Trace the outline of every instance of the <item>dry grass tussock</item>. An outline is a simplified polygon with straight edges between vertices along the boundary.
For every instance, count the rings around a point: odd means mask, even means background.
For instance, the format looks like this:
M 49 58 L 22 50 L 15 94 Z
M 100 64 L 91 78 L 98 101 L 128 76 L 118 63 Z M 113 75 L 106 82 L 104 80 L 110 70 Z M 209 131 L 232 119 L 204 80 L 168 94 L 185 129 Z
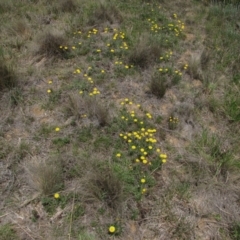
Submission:
M 19 35 L 20 36 L 24 36 L 25 34 L 25 36 L 29 35 L 30 29 L 26 22 L 22 20 L 17 20 L 19 21 L 14 22 L 12 25 L 8 27 L 7 31 L 10 35 L 15 36 Z
M 0 91 L 1 91 L 7 88 L 8 89 L 15 87 L 17 84 L 17 77 L 12 67 L 8 66 L 4 63 L 4 59 L 1 59 L 0 62 Z
M 25 164 L 25 169 L 28 174 L 30 184 L 31 184 L 33 188 L 34 188 L 41 193 L 45 195 L 48 195 L 54 193 L 62 188 L 63 184 L 63 180 L 62 167 L 60 162 L 54 159 L 42 159 L 37 157 L 33 157 L 30 161 Z
M 64 46 L 66 45 L 66 41 L 65 37 L 61 34 L 56 33 L 52 33 L 49 31 L 48 31 L 39 36 L 37 43 L 38 41 L 38 48 L 36 52 L 37 54 L 41 55 L 45 55 L 45 56 L 50 58 L 53 57 L 63 57 L 65 52 L 64 50 L 60 48 L 60 46 Z
M 121 12 L 118 9 L 114 4 L 100 3 L 95 8 L 88 21 L 88 25 L 101 25 L 102 23 L 106 23 L 106 22 L 111 24 L 116 23 L 121 23 L 123 19 Z
M 107 106 L 102 104 L 97 98 L 91 97 L 84 98 L 78 94 L 68 94 L 68 99 L 65 104 L 64 109 L 65 116 L 68 117 L 74 116 L 77 121 L 86 115 L 91 117 L 92 119 L 96 118 L 100 126 L 104 126 L 108 124 L 110 119 L 108 108 Z
M 65 12 L 69 12 L 71 13 L 77 10 L 77 5 L 75 1 L 73 0 L 62 0 L 60 1 L 59 2 L 59 7 L 61 11 Z
M 151 79 L 150 85 L 150 89 L 151 93 L 155 95 L 157 98 L 161 98 L 164 97 L 165 94 L 167 89 L 167 81 L 165 77 L 160 75 L 161 74 L 154 74 Z
M 142 34 L 133 49 L 130 53 L 128 57 L 128 62 L 133 65 L 141 68 L 144 69 L 148 68 L 151 65 L 158 59 L 162 52 L 162 50 L 161 45 L 153 41 L 151 41 L 150 36 L 146 34 Z
M 201 54 L 192 54 L 189 60 L 189 66 L 187 71 L 191 77 L 193 79 L 202 80 L 203 78 L 202 66 L 201 62 L 203 62 L 203 60 L 201 60 L 201 56 L 204 56 Z
M 84 191 L 85 201 L 100 201 L 104 203 L 107 207 L 112 208 L 116 210 L 120 208 L 123 198 L 123 187 L 122 182 L 121 182 L 110 168 L 106 168 L 102 169 L 101 167 L 97 166 L 95 166 L 95 167 L 91 169 L 91 173 L 89 170 L 85 177 Z

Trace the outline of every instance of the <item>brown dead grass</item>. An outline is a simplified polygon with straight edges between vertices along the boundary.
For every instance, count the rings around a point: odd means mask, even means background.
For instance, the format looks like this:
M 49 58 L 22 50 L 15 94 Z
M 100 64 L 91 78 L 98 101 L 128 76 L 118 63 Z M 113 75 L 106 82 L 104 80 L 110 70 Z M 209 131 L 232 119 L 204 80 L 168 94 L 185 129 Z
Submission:
M 150 90 L 152 94 L 154 94 L 157 98 L 161 98 L 164 97 L 165 94 L 167 89 L 167 81 L 165 77 L 160 75 L 161 74 L 154 74 L 156 75 L 152 76 L 150 84 Z
M 88 21 L 88 25 L 100 25 L 104 23 L 111 23 L 109 24 L 117 23 L 121 23 L 123 19 L 121 12 L 118 10 L 116 6 L 110 3 L 111 4 L 104 3 L 100 3 L 94 10 L 90 17 Z
M 151 42 L 150 37 L 148 34 L 142 34 L 139 38 L 139 40 L 131 51 L 128 57 L 128 62 L 133 65 L 139 67 L 143 69 L 145 69 L 154 64 L 154 63 L 160 56 L 162 52 L 162 47 L 158 44 L 155 42 Z
M 88 189 L 92 192 L 93 196 L 104 202 L 107 206 L 111 208 L 116 209 L 120 207 L 123 200 L 123 190 L 122 183 L 117 177 L 111 169 L 104 169 L 98 168 L 100 169 L 95 169 L 91 174 L 89 181 Z M 104 175 L 101 173 L 104 172 Z
M 73 0 L 61 0 L 59 3 L 60 7 L 60 10 L 64 12 L 68 12 L 72 13 L 76 11 L 78 7 L 75 1 Z
M 91 118 L 92 120 L 97 119 L 99 126 L 106 126 L 109 122 L 110 118 L 109 114 L 108 107 L 102 103 L 101 102 L 97 97 L 89 97 L 85 98 L 79 94 L 70 94 L 66 103 L 65 104 L 64 111 L 65 115 L 67 118 L 73 116 L 74 116 L 77 121 L 78 121 L 82 118 L 86 117 L 86 116 Z
M 17 84 L 17 78 L 15 73 L 12 67 L 7 66 L 4 62 L 4 59 L 1 59 L 0 62 L 0 91 L 1 91 L 5 89 L 9 89 L 15 87 Z
M 66 38 L 59 34 L 54 34 L 50 32 L 47 32 L 43 34 L 38 38 L 38 42 L 39 48 L 38 46 L 37 54 L 44 55 L 49 58 L 54 57 L 63 57 L 65 52 L 64 49 L 61 49 L 60 46 L 66 46 Z
M 53 194 L 54 193 L 60 190 L 63 186 L 64 185 L 61 164 L 59 161 L 55 160 L 47 160 L 36 157 L 33 157 L 30 161 L 25 164 L 25 168 L 28 174 L 29 180 L 29 181 L 34 188 L 39 192 L 45 195 Z

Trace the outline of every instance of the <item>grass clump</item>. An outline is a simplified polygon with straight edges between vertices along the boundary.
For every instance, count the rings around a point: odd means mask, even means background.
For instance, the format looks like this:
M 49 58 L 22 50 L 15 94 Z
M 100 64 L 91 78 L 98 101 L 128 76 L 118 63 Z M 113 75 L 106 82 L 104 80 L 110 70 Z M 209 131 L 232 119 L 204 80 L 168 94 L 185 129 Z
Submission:
M 63 0 L 59 2 L 59 6 L 60 10 L 64 12 L 68 12 L 72 13 L 72 12 L 76 11 L 77 7 L 76 2 L 72 0 Z
M 94 10 L 92 11 L 88 21 L 88 25 L 99 25 L 103 23 L 107 22 L 111 24 L 116 23 L 121 23 L 123 20 L 122 14 L 121 13 L 115 5 L 113 4 L 112 4 L 101 3 L 96 6 L 94 6 Z
M 240 222 L 238 223 L 233 224 L 233 225 L 230 229 L 230 233 L 231 239 L 235 240 L 239 240 L 240 238 Z
M 16 86 L 17 84 L 17 78 L 15 73 L 12 67 L 10 67 L 5 64 L 3 59 L 1 59 L 0 62 L 0 91 L 1 91 L 5 89 L 10 89 Z
M 15 22 L 12 26 L 7 29 L 9 30 L 7 30 L 10 35 L 15 36 L 22 36 L 27 35 L 27 34 L 29 30 L 28 26 L 25 21 L 20 20 L 16 22 Z
M 80 233 L 78 237 L 78 240 L 95 240 L 95 236 L 84 231 Z
M 192 79 L 197 79 L 202 80 L 202 76 L 201 59 L 201 55 L 195 54 L 196 55 L 191 55 L 191 57 L 188 64 L 189 64 L 188 66 L 187 73 L 189 73 L 189 75 L 190 75 Z
M 65 56 L 68 49 L 68 47 L 63 47 L 66 41 L 64 37 L 60 35 L 51 33 L 52 32 L 46 32 L 38 39 L 39 47 L 37 53 L 37 54 L 44 55 L 50 58 L 53 57 L 64 57 L 64 54 Z
M 239 122 L 240 120 L 240 107 L 239 109 L 240 104 L 240 100 L 239 96 L 240 92 L 239 88 L 236 85 L 234 89 L 233 87 L 225 93 L 224 104 L 224 109 L 225 113 L 227 116 L 230 122 Z
M 122 183 L 117 176 L 110 167 L 104 167 L 104 169 L 100 168 L 95 168 L 89 177 L 88 185 L 88 189 L 91 191 L 91 195 L 93 195 L 93 197 L 98 199 L 104 202 L 107 206 L 111 208 L 115 208 L 119 207 L 122 201 L 123 195 L 123 188 Z
M 155 42 L 150 42 L 149 36 L 147 35 L 142 35 L 142 36 L 130 53 L 128 57 L 128 62 L 133 65 L 142 68 L 140 69 L 144 69 L 147 68 L 157 60 L 161 54 L 162 51 L 161 46 L 159 43 Z
M 64 112 L 67 118 L 68 117 L 74 116 L 76 120 L 79 120 L 85 112 L 84 111 L 84 103 L 83 98 L 78 94 L 70 94 L 69 93 L 67 102 L 65 104 L 64 108 Z
M 3 240 L 17 240 L 19 239 L 16 234 L 14 230 L 13 229 L 10 224 L 7 224 L 0 226 L 0 239 Z
M 67 103 L 66 102 L 64 111 L 67 117 L 69 117 L 74 116 L 76 120 L 80 120 L 82 118 L 89 117 L 93 120 L 95 119 L 97 120 L 99 125 L 102 126 L 106 126 L 109 122 L 109 115 L 108 108 L 98 101 L 98 99 L 92 96 L 88 97 L 81 96 L 78 94 L 70 94 Z
M 12 1 L 1 1 L 0 4 L 0 13 L 2 14 L 8 12 L 13 9 Z
M 205 4 L 218 4 L 222 6 L 231 5 L 232 5 L 238 8 L 239 6 L 240 8 L 240 4 L 239 0 L 204 0 Z
M 150 90 L 152 94 L 154 94 L 157 98 L 161 98 L 164 97 L 165 94 L 167 89 L 167 81 L 165 77 L 165 76 L 158 74 L 154 74 L 156 75 L 152 76 L 150 84 Z
M 109 112 L 107 107 L 103 105 L 98 103 L 95 108 L 94 113 L 98 121 L 100 126 L 102 127 L 108 125 L 110 120 L 108 119 L 110 119 Z
M 213 134 L 209 133 L 206 129 L 204 129 L 200 137 L 196 139 L 197 146 L 196 151 L 205 159 L 210 171 L 211 172 L 213 176 L 219 176 L 226 177 L 228 172 L 228 171 L 236 169 L 238 170 L 239 168 L 238 160 L 237 162 L 236 159 L 233 154 L 233 149 L 225 149 L 223 145 L 224 139 L 216 134 Z
M 53 194 L 53 193 L 58 191 L 62 188 L 63 184 L 63 177 L 61 164 L 58 161 L 50 159 L 51 160 L 46 160 L 35 158 L 30 161 L 26 167 L 27 171 L 31 182 L 34 188 L 35 188 L 40 192 L 45 195 Z

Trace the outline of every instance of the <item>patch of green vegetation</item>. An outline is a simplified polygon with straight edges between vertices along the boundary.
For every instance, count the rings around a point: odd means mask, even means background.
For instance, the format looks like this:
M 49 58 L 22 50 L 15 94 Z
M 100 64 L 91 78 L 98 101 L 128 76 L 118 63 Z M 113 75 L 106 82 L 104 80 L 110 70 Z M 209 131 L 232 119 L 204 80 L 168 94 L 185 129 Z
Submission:
M 230 234 L 232 239 L 235 240 L 239 240 L 240 238 L 240 223 L 234 223 L 230 229 Z
M 112 143 L 112 139 L 108 136 L 99 136 L 99 137 L 95 139 L 93 143 L 94 147 L 94 149 L 98 150 L 102 150 L 103 151 L 106 149 L 107 150 L 111 147 Z
M 155 95 L 159 98 L 163 98 L 166 92 L 167 88 L 167 81 L 166 77 L 163 76 L 159 74 L 158 74 L 154 76 L 153 76 L 151 80 L 150 87 L 151 93 Z
M 95 240 L 95 236 L 91 234 L 86 232 L 87 231 L 83 231 L 79 234 L 78 239 L 79 240 Z
M 62 91 L 61 89 L 57 90 L 56 90 L 49 88 L 47 91 L 48 95 L 48 99 L 47 102 L 42 105 L 42 108 L 46 110 L 53 110 L 56 106 L 56 104 L 58 104 L 60 100 L 62 95 Z
M 47 124 L 48 123 L 43 123 L 40 127 L 38 131 L 38 134 L 36 136 L 37 139 L 39 135 L 42 137 L 46 138 L 49 137 L 52 132 L 53 132 L 54 128 L 54 127 Z
M 12 148 L 7 142 L 0 138 L 0 157 L 1 159 L 5 159 L 12 150 Z
M 10 224 L 6 224 L 1 226 L 0 227 L 0 239 L 3 240 L 17 240 L 19 239 L 16 234 L 14 230 Z
M 65 138 L 56 138 L 52 140 L 53 144 L 54 144 L 58 147 L 60 148 L 70 143 L 70 139 L 67 137 L 63 137 Z
M 240 103 L 240 97 L 239 99 L 240 89 L 236 86 L 231 88 L 227 91 L 226 91 L 224 99 L 224 109 L 226 114 L 231 122 L 239 122 L 240 120 L 240 107 L 239 109 Z
M 231 149 L 225 150 L 222 146 L 222 138 L 215 134 L 210 134 L 207 130 L 203 130 L 202 135 L 196 141 L 196 146 L 195 150 L 203 157 L 207 160 L 210 165 L 210 170 L 212 174 L 216 176 L 220 175 L 225 176 L 228 171 L 232 169 L 238 169 L 239 167 L 238 161 L 235 159 L 233 149 Z
M 54 213 L 60 202 L 59 199 L 54 199 L 54 197 L 42 197 L 41 200 L 41 202 L 46 212 L 47 212 L 51 215 L 54 214 Z
M 83 204 L 78 203 L 76 204 L 75 204 L 73 209 L 72 218 L 73 221 L 77 220 L 77 219 L 85 214 L 85 210 L 83 206 L 81 205 Z
M 88 142 L 92 140 L 93 139 L 93 135 L 92 128 L 90 125 L 90 127 L 86 127 L 81 129 L 77 132 L 77 138 L 79 142 Z
M 56 193 L 51 196 L 44 196 L 41 198 L 41 202 L 45 210 L 51 215 L 53 215 L 56 211 L 59 206 L 62 210 L 69 202 L 72 202 L 73 197 L 76 201 L 76 195 L 75 197 L 73 193 L 66 194 Z M 74 220 L 83 215 L 84 215 L 84 209 L 82 205 L 78 203 L 76 203 L 74 208 L 73 211 L 72 216 Z
M 175 188 L 177 195 L 178 193 L 179 198 L 184 199 L 189 199 L 190 197 L 190 183 L 188 182 L 185 182 L 177 184 L 176 189 Z

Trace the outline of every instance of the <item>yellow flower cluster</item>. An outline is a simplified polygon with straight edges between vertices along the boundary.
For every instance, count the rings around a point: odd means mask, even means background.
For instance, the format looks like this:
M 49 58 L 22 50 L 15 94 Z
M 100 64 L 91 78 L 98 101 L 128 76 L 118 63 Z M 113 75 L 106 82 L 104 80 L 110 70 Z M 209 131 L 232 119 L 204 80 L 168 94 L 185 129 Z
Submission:
M 62 46 L 62 45 L 58 47 L 63 50 L 68 50 L 68 46 Z
M 90 38 L 92 34 L 93 35 L 96 35 L 98 32 L 98 30 L 94 28 L 93 29 L 88 31 L 88 33 L 87 37 Z
M 179 121 L 177 117 L 176 118 L 174 117 L 169 117 L 169 122 L 172 122 L 177 123 Z
M 120 133 L 119 136 L 128 146 L 129 154 L 132 160 L 129 167 L 130 170 L 133 171 L 140 168 L 142 174 L 149 172 L 147 167 L 151 167 L 157 161 L 159 165 L 166 163 L 167 159 L 167 155 L 161 152 L 160 148 L 157 147 L 157 142 L 158 142 L 156 137 L 157 129 L 151 127 L 147 127 L 145 122 L 141 121 L 139 117 L 146 117 L 151 120 L 152 116 L 149 112 L 145 112 L 140 104 L 136 104 L 128 98 L 124 98 L 120 104 L 123 106 L 123 111 L 121 119 L 125 121 L 131 121 L 137 124 L 132 125 L 134 130 Z M 138 180 L 141 185 L 140 186 L 139 193 L 144 194 L 147 192 L 147 187 L 148 181 L 145 175 Z M 115 155 L 116 158 L 121 158 L 122 154 L 118 151 Z
M 182 76 L 182 72 L 178 70 L 176 70 L 173 72 L 177 75 Z
M 109 28 L 105 27 L 107 28 L 104 28 L 104 33 L 108 33 L 109 32 Z
M 152 119 L 152 115 L 150 113 L 146 113 L 146 116 L 150 119 Z
M 165 61 L 170 59 L 173 53 L 172 51 L 169 51 L 165 53 L 164 56 L 160 56 L 159 60 L 160 59 L 161 60 L 165 60 Z
M 187 70 L 188 66 L 188 64 L 185 64 L 183 68 L 186 70 Z
M 97 95 L 101 93 L 100 92 L 96 87 L 92 89 L 94 90 L 93 91 L 89 93 L 89 96 Z
M 161 30 L 165 30 L 172 31 L 175 33 L 175 36 L 179 36 L 185 28 L 185 27 L 184 23 L 179 20 L 177 20 L 177 14 L 174 13 L 173 15 L 173 19 L 178 22 L 174 23 L 170 23 L 165 26 L 160 26 L 156 20 L 149 18 L 146 20 L 151 24 L 150 29 L 151 31 L 157 33 Z
M 123 63 L 121 61 L 119 62 L 120 61 L 115 61 L 115 65 L 122 65 Z
M 139 141 L 137 140 L 142 140 L 147 143 L 157 143 L 157 139 L 154 137 L 154 133 L 156 133 L 156 129 L 149 129 L 141 128 L 141 130 L 140 131 L 128 132 L 124 133 L 120 133 L 119 137 L 120 136 L 121 137 L 129 143 Z M 143 148 L 140 148 L 140 152 L 146 152 L 145 151 L 145 150 L 143 151 Z M 152 149 L 153 147 L 149 145 L 148 148 L 148 149 Z M 135 147 L 134 149 L 136 149 Z
M 123 42 L 121 46 L 119 47 L 122 49 L 126 49 L 127 51 L 128 47 L 128 46 L 126 42 Z
M 162 161 L 162 163 L 166 163 L 167 159 L 167 155 L 165 154 L 160 154 L 159 156 Z
M 168 72 L 168 68 L 159 68 L 159 72 L 163 73 L 167 73 Z
M 76 74 L 80 74 L 81 72 L 82 71 L 78 68 L 72 73 Z
M 119 136 L 128 143 L 136 143 L 130 147 L 133 150 L 139 149 L 140 155 L 141 155 L 140 158 L 142 160 L 146 160 L 145 157 L 150 153 L 147 151 L 151 150 L 150 151 L 154 148 L 151 144 L 154 144 L 157 143 L 157 140 L 154 135 L 157 131 L 156 129 L 146 128 L 143 127 L 137 131 L 121 133 L 120 134 Z M 138 119 L 135 112 L 136 111 L 130 111 L 129 113 L 130 117 L 122 116 L 121 115 L 121 119 L 126 121 L 130 118 L 133 118 L 134 122 L 136 121 L 137 123 Z M 137 148 L 136 145 L 139 145 L 139 141 L 144 142 L 150 144 L 150 145 L 147 146 L 147 150 L 142 147 Z M 127 97 L 123 103 L 122 101 L 122 104 L 126 104 L 126 103 L 130 104 L 131 102 Z M 152 117 L 150 113 L 146 113 L 146 116 L 151 119 Z M 157 149 L 156 152 L 159 153 L 161 149 Z M 137 106 L 140 107 L 139 103 Z
M 173 130 L 177 128 L 177 125 L 179 121 L 177 117 L 174 117 L 170 116 L 169 119 L 168 124 L 169 122 L 169 128 Z
M 82 33 L 79 29 L 79 31 L 73 33 L 74 35 L 78 34 L 82 34 Z
M 85 74 L 84 72 L 83 76 L 91 85 L 95 83 L 94 82 L 92 78 L 92 76 L 91 78 L 87 73 L 89 73 L 92 69 L 92 68 L 90 65 L 87 69 L 87 70 Z M 94 87 L 90 93 L 89 91 L 89 96 L 92 96 L 100 94 L 100 91 L 96 88 L 98 87 Z M 80 70 L 82 69 L 78 68 L 73 72 L 75 74 L 79 74 L 83 72 Z M 105 70 L 103 69 L 100 70 L 101 73 L 105 73 Z M 81 90 L 80 89 L 79 94 L 83 94 L 83 90 Z
M 148 22 L 152 23 L 151 24 L 151 26 L 150 30 L 156 33 L 163 28 L 159 26 L 156 21 L 153 20 L 149 18 L 148 20 L 147 18 Z
M 113 40 L 116 40 L 118 38 L 124 39 L 125 37 L 125 33 L 121 32 L 118 32 L 117 29 L 114 29 L 114 33 L 115 32 L 113 36 Z

